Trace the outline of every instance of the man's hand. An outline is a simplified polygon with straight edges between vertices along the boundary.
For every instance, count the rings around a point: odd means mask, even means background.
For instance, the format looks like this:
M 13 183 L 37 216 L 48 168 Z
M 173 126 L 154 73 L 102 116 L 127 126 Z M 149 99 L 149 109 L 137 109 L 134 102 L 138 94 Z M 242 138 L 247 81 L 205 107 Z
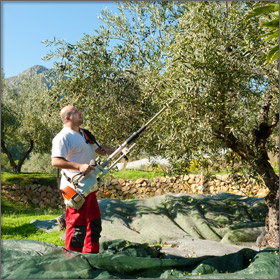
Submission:
M 82 173 L 86 175 L 87 174 L 92 170 L 95 170 L 95 165 L 81 164 L 73 162 L 70 162 L 64 159 L 64 158 L 63 158 L 56 157 L 52 158 L 52 165 L 58 168 L 63 169 L 73 169 L 78 170 Z
M 92 170 L 95 170 L 95 166 L 90 165 L 86 164 L 80 164 L 79 169 L 80 172 L 86 175 L 87 174 Z

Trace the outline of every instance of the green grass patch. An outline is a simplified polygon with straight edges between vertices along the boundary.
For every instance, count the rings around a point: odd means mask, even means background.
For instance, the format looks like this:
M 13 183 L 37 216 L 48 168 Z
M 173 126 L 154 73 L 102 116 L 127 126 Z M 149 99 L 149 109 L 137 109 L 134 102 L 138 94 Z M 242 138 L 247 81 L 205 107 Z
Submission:
M 64 210 L 62 209 L 36 209 L 32 206 L 28 206 L 22 205 L 18 203 L 12 202 L 5 200 L 2 196 L 1 201 L 1 239 L 28 239 L 40 241 L 49 242 L 54 244 L 63 246 L 65 241 L 60 241 L 60 237 L 62 233 L 59 231 L 48 233 L 45 232 L 29 223 L 35 219 L 44 221 L 45 220 L 50 220 L 55 218 L 62 214 Z
M 1 214 L 13 214 L 18 213 L 33 214 L 35 210 L 35 206 L 29 205 L 24 205 L 20 203 L 16 203 L 10 200 L 5 199 L 5 195 L 3 193 L 1 196 Z
M 1 240 L 8 239 L 28 239 L 46 242 L 50 242 L 50 243 L 63 246 L 65 242 L 60 240 L 61 232 L 59 231 L 48 233 L 45 232 L 29 223 L 33 220 L 36 219 L 44 221 L 45 220 L 50 220 L 60 216 L 56 214 L 48 215 L 40 215 L 36 214 L 32 215 L 26 214 L 17 214 L 19 215 L 14 214 L 8 215 L 10 214 L 2 214 L 1 225 Z
M 22 184 L 22 185 L 27 184 L 31 184 L 50 185 L 56 185 L 57 183 L 56 174 L 51 174 L 31 173 L 18 173 L 2 172 L 1 175 L 1 184 L 3 185 L 7 185 Z
M 166 176 L 165 175 L 165 173 L 160 171 L 150 171 L 132 170 L 123 170 L 119 171 L 115 171 L 111 172 L 111 174 L 113 178 L 131 180 L 136 180 L 140 178 L 145 178 L 151 180 L 152 180 L 156 177 Z M 111 176 L 109 175 L 106 179 L 110 178 Z

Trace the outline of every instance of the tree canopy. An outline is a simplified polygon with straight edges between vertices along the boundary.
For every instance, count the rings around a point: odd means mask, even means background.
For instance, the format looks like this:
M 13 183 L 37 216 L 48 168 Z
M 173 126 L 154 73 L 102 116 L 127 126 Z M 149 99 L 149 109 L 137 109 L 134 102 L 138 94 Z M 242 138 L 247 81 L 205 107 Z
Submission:
M 6 153 L 12 168 L 14 172 L 20 172 L 23 164 L 25 160 L 32 151 L 43 152 L 49 151 L 51 143 L 50 135 L 52 135 L 55 128 L 50 124 L 49 117 L 50 103 L 47 86 L 42 80 L 44 77 L 40 75 L 33 77 L 28 77 L 17 86 L 12 88 L 6 87 L 4 79 L 3 77 L 1 91 L 2 99 L 1 108 L 2 112 L 1 125 L 1 146 L 2 152 Z M 18 159 L 14 156 L 16 155 L 11 151 L 17 146 L 19 151 Z

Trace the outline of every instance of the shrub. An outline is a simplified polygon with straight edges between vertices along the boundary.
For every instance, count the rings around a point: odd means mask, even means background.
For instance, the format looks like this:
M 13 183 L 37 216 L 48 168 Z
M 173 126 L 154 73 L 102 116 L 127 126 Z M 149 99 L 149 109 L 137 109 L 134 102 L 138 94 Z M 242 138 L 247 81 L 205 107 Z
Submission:
M 11 172 L 12 170 L 8 157 L 5 153 L 1 153 L 1 169 L 2 171 Z
M 51 174 L 56 173 L 56 168 L 51 166 L 51 158 L 50 154 L 46 153 L 42 154 L 36 153 L 32 153 L 29 159 L 26 160 L 22 167 L 22 172 L 29 172 L 46 173 Z

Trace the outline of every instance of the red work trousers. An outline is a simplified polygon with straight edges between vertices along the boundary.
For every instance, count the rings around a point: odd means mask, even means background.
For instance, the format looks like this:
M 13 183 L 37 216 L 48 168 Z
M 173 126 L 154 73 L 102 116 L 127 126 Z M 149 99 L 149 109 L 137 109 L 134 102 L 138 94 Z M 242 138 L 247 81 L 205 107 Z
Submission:
M 85 198 L 85 202 L 82 207 L 78 210 L 73 209 L 68 207 L 66 209 L 66 217 L 65 215 L 66 225 L 65 248 L 68 250 L 80 252 L 85 253 L 95 254 L 99 252 L 99 241 L 101 230 L 101 216 L 100 211 L 95 192 L 91 193 Z

